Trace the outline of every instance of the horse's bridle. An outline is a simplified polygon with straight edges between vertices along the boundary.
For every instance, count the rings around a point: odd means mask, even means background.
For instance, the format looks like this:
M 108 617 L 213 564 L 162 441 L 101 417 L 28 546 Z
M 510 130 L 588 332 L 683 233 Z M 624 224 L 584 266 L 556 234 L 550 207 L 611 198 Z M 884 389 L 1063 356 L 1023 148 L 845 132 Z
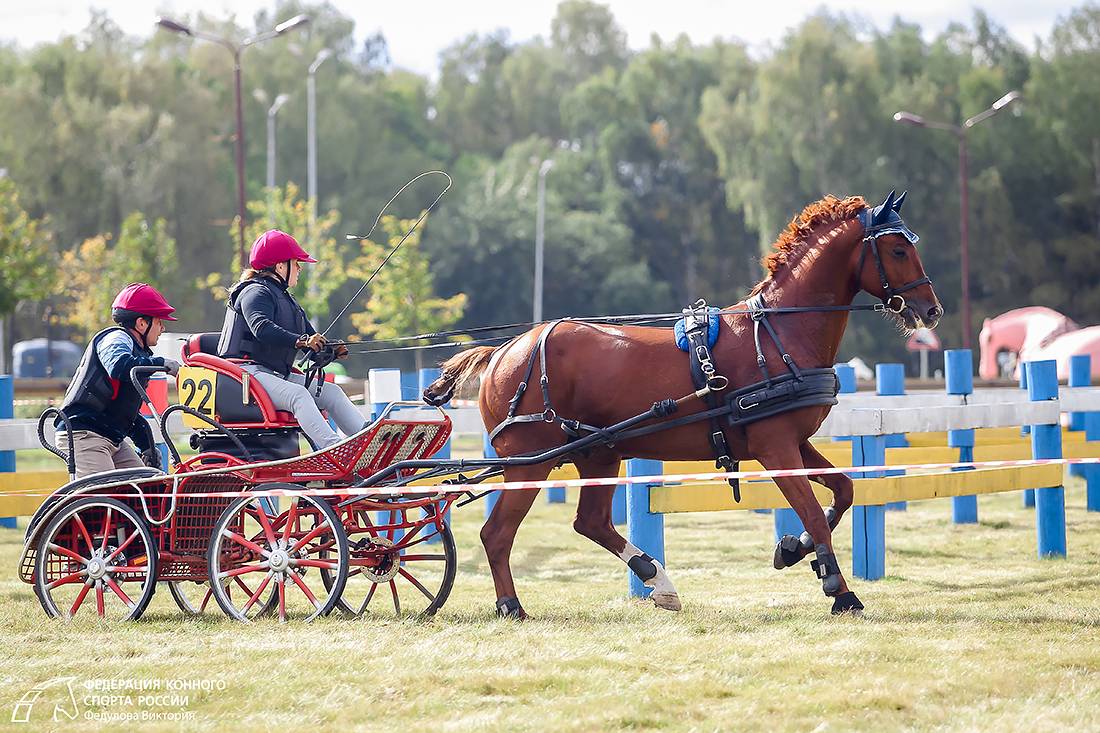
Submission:
M 869 248 L 873 256 L 883 290 L 882 303 L 888 311 L 898 314 L 903 312 L 907 304 L 901 294 L 922 285 L 932 285 L 931 279 L 927 276 L 917 279 L 895 288 L 889 282 L 878 248 L 877 239 L 886 234 L 902 234 L 913 244 L 918 238 L 900 220 L 877 225 L 864 227 L 864 236 L 858 265 L 856 270 L 857 281 L 862 275 L 866 254 Z M 862 214 L 859 221 L 864 222 Z

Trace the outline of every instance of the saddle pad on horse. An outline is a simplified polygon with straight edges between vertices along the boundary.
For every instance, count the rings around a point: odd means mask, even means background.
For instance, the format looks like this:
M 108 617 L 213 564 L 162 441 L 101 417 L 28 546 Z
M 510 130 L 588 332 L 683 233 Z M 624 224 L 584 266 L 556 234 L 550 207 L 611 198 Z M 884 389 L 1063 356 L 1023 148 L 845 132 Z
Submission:
M 708 347 L 713 347 L 718 339 L 720 322 L 717 308 L 712 307 L 708 309 L 707 342 Z M 689 340 L 686 332 L 685 325 L 686 317 L 675 322 L 674 329 L 675 342 L 680 351 L 689 352 Z

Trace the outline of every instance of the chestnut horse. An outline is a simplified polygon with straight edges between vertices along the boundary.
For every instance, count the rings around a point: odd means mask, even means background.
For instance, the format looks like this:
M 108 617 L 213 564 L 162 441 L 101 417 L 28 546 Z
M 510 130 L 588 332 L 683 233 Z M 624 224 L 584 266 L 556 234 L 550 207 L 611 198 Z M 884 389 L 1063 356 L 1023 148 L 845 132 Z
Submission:
M 850 312 L 836 306 L 850 306 L 860 290 L 882 299 L 903 330 L 936 325 L 943 311 L 913 245 L 917 238 L 897 215 L 904 197 L 891 194 L 882 205 L 870 210 L 862 197 L 839 199 L 829 196 L 806 207 L 788 226 L 762 262 L 769 274 L 751 292 L 762 295 L 768 308 L 832 306 L 830 311 L 771 314 L 769 318 L 794 361 L 803 369 L 832 367 Z M 550 396 L 558 415 L 602 427 L 646 411 L 656 402 L 694 392 L 686 354 L 678 349 L 668 328 L 602 325 L 567 320 L 557 326 L 544 344 Z M 807 531 L 801 538 L 787 537 L 775 548 L 775 567 L 793 565 L 812 551 L 817 553 L 816 569 L 827 595 L 835 597 L 833 612 L 858 611 L 864 607 L 848 587 L 833 556 L 831 532 L 853 501 L 853 482 L 841 473 L 774 479 Z M 542 324 L 499 347 L 481 346 L 459 353 L 442 364 L 443 375 L 426 390 L 426 398 L 446 396 L 467 379 L 481 374 L 479 402 L 484 424 L 489 431 L 503 421 L 546 324 Z M 800 408 L 745 425 L 724 429 L 734 459 L 757 459 L 767 469 L 832 467 L 809 441 L 829 412 L 829 404 Z M 610 519 L 614 485 L 582 487 L 573 525 L 576 531 L 622 559 L 652 590 L 651 598 L 659 607 L 679 611 L 680 600 L 663 567 L 619 534 Z M 569 456 L 583 478 L 617 477 L 623 457 L 669 460 L 712 460 L 708 421 L 704 420 Z M 538 491 L 504 491 L 480 533 L 495 584 L 498 614 L 524 618 L 510 568 L 510 553 L 516 534 Z M 760 381 L 750 316 L 740 313 L 721 315 L 720 335 L 712 351 L 715 368 L 736 388 Z M 569 439 L 559 426 L 540 421 L 509 425 L 496 436 L 493 447 L 501 457 L 534 453 L 565 444 Z M 505 481 L 545 480 L 553 464 L 506 467 Z M 784 373 L 785 367 L 775 344 L 763 339 L 763 351 L 772 374 Z M 521 398 L 519 413 L 542 413 L 540 389 L 530 389 Z M 824 513 L 810 488 L 810 479 L 831 489 L 835 499 Z M 678 412 L 685 415 L 705 410 L 702 400 L 691 399 Z M 534 385 L 542 370 L 538 363 L 528 382 Z M 869 248 L 877 249 L 877 256 L 866 256 Z

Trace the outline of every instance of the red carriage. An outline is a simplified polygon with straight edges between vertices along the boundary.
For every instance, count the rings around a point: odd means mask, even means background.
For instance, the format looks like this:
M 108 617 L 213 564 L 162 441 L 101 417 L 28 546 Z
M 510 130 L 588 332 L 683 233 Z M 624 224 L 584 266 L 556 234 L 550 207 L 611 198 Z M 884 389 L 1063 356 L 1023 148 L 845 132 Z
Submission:
M 462 494 L 429 487 L 424 492 L 395 495 L 359 493 L 352 488 L 411 482 L 413 470 L 401 469 L 381 483 L 370 478 L 400 461 L 428 459 L 441 449 L 450 435 L 451 421 L 442 410 L 409 403 L 393 403 L 360 432 L 323 451 L 300 452 L 298 427 L 291 414 L 275 410 L 261 385 L 233 362 L 208 353 L 218 334 L 198 334 L 189 341 L 183 351 L 185 365 L 177 379 L 182 402 L 159 415 L 163 432 L 170 414 L 180 410 L 194 431 L 190 442 L 200 453 L 183 461 L 168 440 L 174 459 L 170 474 L 151 467 L 104 472 L 70 482 L 53 493 L 30 519 L 19 564 L 20 578 L 31 584 L 48 616 L 70 618 L 89 606 L 101 617 L 136 620 L 149 605 L 158 583 L 165 583 L 178 606 L 190 615 L 212 610 L 211 599 L 229 616 L 245 621 L 264 614 L 311 619 L 338 608 L 352 614 L 383 611 L 432 613 L 447 601 L 456 567 L 455 545 L 444 513 Z

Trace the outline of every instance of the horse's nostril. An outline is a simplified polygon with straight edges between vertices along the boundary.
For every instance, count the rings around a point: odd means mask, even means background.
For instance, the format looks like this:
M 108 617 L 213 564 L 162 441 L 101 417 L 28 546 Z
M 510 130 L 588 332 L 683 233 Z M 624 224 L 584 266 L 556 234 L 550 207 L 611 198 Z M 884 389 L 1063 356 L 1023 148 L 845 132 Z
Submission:
M 934 320 L 940 317 L 943 312 L 941 308 L 937 306 L 933 306 L 927 310 L 927 315 L 930 320 Z

